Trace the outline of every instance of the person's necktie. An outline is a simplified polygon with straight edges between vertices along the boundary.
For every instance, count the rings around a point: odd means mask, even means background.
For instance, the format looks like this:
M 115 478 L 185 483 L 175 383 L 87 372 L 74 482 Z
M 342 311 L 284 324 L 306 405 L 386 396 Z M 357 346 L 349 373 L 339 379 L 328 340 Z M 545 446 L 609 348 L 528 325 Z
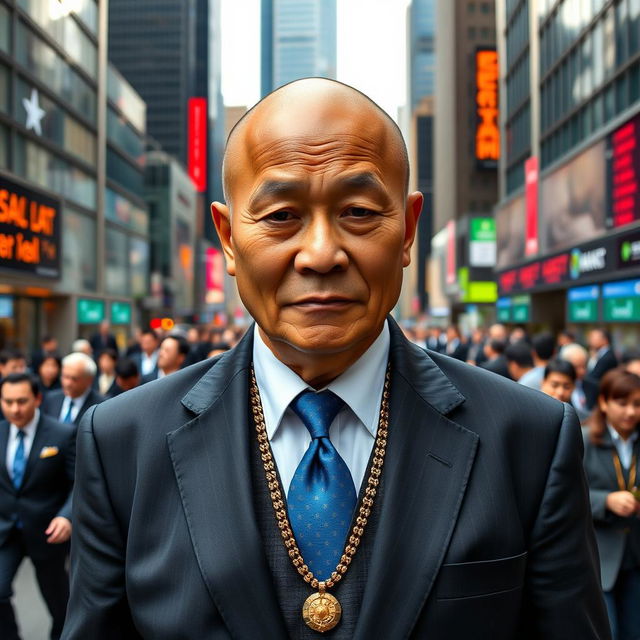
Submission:
M 329 439 L 329 427 L 344 404 L 342 400 L 330 391 L 319 392 L 305 391 L 295 398 L 290 405 L 292 409 L 300 418 L 310 432 L 312 440 L 293 476 L 287 497 L 290 520 L 294 535 L 304 561 L 318 580 L 326 580 L 335 569 L 343 553 L 346 538 L 357 499 L 354 483 L 348 467 Z
M 71 400 L 70 399 L 68 409 L 63 419 L 64 424 L 65 423 L 72 423 L 73 421 L 72 416 L 72 412 L 74 405 L 73 401 Z
M 22 483 L 26 466 L 26 462 L 24 442 L 25 432 L 20 428 L 17 433 L 18 443 L 13 460 L 12 473 L 12 480 L 15 489 L 19 489 Z

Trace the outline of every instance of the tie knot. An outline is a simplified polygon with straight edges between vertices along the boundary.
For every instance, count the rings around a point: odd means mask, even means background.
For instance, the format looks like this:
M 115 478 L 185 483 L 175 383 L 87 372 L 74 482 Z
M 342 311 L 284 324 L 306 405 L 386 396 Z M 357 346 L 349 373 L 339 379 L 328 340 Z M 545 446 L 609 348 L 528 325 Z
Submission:
M 25 434 L 24 430 L 19 428 L 17 431 L 16 437 L 19 439 L 24 439 L 25 435 Z
M 327 390 L 318 393 L 307 390 L 298 395 L 291 403 L 291 408 L 300 418 L 310 432 L 312 439 L 324 437 L 328 437 L 329 427 L 344 404 L 342 400 L 332 392 Z

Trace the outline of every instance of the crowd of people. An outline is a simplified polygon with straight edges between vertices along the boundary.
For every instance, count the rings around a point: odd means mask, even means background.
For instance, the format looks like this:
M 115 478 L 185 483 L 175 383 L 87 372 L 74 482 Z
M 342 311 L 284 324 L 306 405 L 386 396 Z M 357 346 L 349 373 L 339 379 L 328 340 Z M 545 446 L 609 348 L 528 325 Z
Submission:
M 85 412 L 95 404 L 233 348 L 243 334 L 243 329 L 212 327 L 189 327 L 167 333 L 150 329 L 139 330 L 126 349 L 120 350 L 107 322 L 89 339 L 77 339 L 68 354 L 61 355 L 56 337 L 45 336 L 38 350 L 28 356 L 19 350 L 5 349 L 0 354 L 1 427 L 0 444 L 5 447 L 9 482 L 0 492 L 0 637 L 19 638 L 10 599 L 12 580 L 24 555 L 32 557 L 39 585 L 53 620 L 52 638 L 61 632 L 68 593 L 66 562 L 71 526 L 70 506 L 73 483 L 75 429 Z M 586 346 L 579 343 L 571 332 L 527 334 L 521 326 L 510 330 L 499 323 L 464 337 L 457 328 L 404 328 L 405 335 L 418 346 L 451 356 L 540 391 L 574 406 L 584 430 L 585 470 L 590 489 L 592 513 L 600 552 L 603 590 L 615 639 L 636 638 L 640 632 L 640 497 L 636 477 L 640 416 L 640 352 L 615 353 L 608 331 L 597 327 L 588 333 Z M 35 446 L 41 463 L 29 477 L 30 452 Z

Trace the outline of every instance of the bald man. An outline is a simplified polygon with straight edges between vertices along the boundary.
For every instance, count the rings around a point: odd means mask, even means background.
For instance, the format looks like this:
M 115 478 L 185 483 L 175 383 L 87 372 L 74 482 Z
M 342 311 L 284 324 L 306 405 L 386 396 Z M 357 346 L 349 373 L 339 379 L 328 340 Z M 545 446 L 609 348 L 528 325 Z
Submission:
M 235 349 L 110 400 L 87 413 L 79 429 L 70 604 L 64 639 L 152 638 L 158 640 L 221 638 L 349 638 L 512 639 L 608 638 L 581 459 L 581 437 L 574 413 L 559 402 L 440 354 L 428 353 L 408 342 L 389 315 L 399 296 L 403 270 L 408 265 L 422 202 L 421 193 L 408 193 L 407 153 L 398 128 L 379 107 L 351 87 L 323 79 L 305 79 L 282 87 L 255 106 L 232 131 L 224 159 L 225 203 L 213 203 L 212 212 L 230 275 L 236 277 L 241 298 L 256 322 Z

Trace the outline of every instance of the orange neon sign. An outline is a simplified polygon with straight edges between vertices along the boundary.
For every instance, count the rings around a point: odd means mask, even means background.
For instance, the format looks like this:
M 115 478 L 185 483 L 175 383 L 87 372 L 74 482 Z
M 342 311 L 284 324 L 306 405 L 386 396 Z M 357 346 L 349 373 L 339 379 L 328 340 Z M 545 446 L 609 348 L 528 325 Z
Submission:
M 476 55 L 476 104 L 478 119 L 476 133 L 475 152 L 477 160 L 483 163 L 494 164 L 500 157 L 500 133 L 498 123 L 498 56 L 496 50 L 477 50 Z
M 49 277 L 58 277 L 60 270 L 60 235 L 59 204 L 54 200 L 3 178 L 0 182 L 0 267 L 30 272 Z

